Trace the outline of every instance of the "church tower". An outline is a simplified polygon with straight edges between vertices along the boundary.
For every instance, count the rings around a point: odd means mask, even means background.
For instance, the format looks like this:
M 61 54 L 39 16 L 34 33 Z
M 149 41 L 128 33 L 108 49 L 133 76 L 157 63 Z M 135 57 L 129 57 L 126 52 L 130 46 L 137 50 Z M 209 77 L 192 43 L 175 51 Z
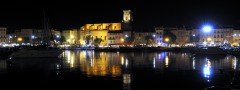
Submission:
M 125 31 L 132 31 L 132 27 L 133 19 L 132 11 L 130 10 L 123 10 L 123 16 L 122 25 L 122 29 Z
M 123 10 L 123 22 L 125 23 L 129 23 L 134 20 L 132 18 L 132 14 L 131 10 Z

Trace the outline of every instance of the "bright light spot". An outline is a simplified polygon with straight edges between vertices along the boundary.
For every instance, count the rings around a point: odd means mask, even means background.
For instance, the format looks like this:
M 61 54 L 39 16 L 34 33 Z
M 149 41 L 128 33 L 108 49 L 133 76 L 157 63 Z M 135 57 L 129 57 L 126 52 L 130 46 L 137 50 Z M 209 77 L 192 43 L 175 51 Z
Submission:
M 58 38 L 60 38 L 60 36 L 58 35 L 55 36 Z
M 156 35 L 153 35 L 153 37 L 156 37 Z
M 165 66 L 168 67 L 169 61 L 169 59 L 167 55 L 165 58 Z
M 121 57 L 121 64 L 124 65 L 124 57 Z
M 126 64 L 125 62 L 126 69 L 128 66 L 128 59 L 126 59 Z
M 23 40 L 20 36 L 18 39 L 18 41 L 22 41 Z
M 122 43 L 124 40 L 122 37 L 121 39 Z
M 203 29 L 203 31 L 207 33 L 212 31 L 212 27 L 207 25 L 208 26 L 204 26 Z
M 30 37 L 33 39 L 36 37 L 33 35 Z
M 69 37 L 72 39 L 75 37 L 72 35 Z
M 170 41 L 169 38 L 165 38 L 165 42 L 169 42 Z
M 209 42 L 213 40 L 211 38 L 207 38 L 208 43 Z
M 208 59 L 207 62 L 204 66 L 203 71 L 203 73 L 205 78 L 209 78 L 211 74 L 211 63 Z
M 153 68 L 157 67 L 155 66 L 156 62 L 155 58 L 154 57 L 153 62 Z
M 194 33 L 193 36 L 196 36 Z
M 125 37 L 128 37 L 128 35 L 125 35 Z

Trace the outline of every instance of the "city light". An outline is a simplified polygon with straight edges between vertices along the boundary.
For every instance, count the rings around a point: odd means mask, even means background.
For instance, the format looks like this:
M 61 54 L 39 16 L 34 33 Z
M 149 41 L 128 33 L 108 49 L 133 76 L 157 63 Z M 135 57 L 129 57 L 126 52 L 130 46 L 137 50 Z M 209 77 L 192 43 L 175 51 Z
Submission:
M 169 42 L 171 40 L 168 38 L 163 39 L 166 41 L 164 42 Z
M 21 42 L 23 40 L 20 36 L 17 40 Z
M 211 38 L 207 38 L 208 43 L 209 42 L 213 40 Z
M 153 35 L 153 37 L 156 37 L 156 35 Z
M 212 31 L 212 26 L 207 25 L 202 28 L 205 33 L 208 33 Z
M 30 37 L 33 39 L 36 37 L 33 35 Z
M 69 37 L 72 39 L 75 37 L 72 35 Z
M 60 36 L 58 35 L 55 36 L 58 38 L 60 38 Z
M 124 40 L 122 37 L 121 39 L 122 43 Z

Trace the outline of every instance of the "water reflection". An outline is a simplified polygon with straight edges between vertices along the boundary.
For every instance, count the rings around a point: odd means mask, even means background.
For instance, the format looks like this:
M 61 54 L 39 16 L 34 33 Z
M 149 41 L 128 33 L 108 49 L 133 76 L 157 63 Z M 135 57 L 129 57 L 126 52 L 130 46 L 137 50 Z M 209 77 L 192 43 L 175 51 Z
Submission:
M 64 79 L 65 78 L 70 78 L 65 74 L 80 73 L 75 76 L 81 77 L 90 78 L 97 76 L 97 78 L 109 78 L 114 80 L 118 80 L 123 84 L 123 88 L 128 90 L 132 89 L 131 84 L 136 85 L 136 81 L 141 81 L 145 78 L 150 81 L 149 79 L 157 81 L 162 84 L 167 84 L 166 81 L 173 82 L 181 81 L 182 79 L 184 85 L 189 79 L 187 84 L 192 83 L 192 79 L 196 82 L 200 82 L 204 80 L 214 82 L 213 79 L 217 79 L 222 70 L 230 71 L 236 69 L 237 67 L 238 58 L 230 55 L 224 56 L 198 56 L 187 53 L 176 53 L 164 52 L 156 53 L 134 52 L 129 53 L 111 52 L 105 52 L 83 51 L 66 51 L 62 54 L 63 58 L 59 61 L 50 59 L 30 60 L 16 60 L 9 63 L 5 61 L 0 61 L 0 73 L 10 73 L 14 74 L 19 72 L 27 75 L 27 76 L 36 75 L 42 74 L 42 76 L 49 76 L 45 79 L 60 77 Z M 182 78 L 179 80 L 173 78 L 177 78 Z M 230 75 L 225 75 L 229 78 Z M 35 74 L 31 74 L 33 71 Z M 145 81 L 142 82 L 146 83 Z
M 91 51 L 74 52 L 66 51 L 65 52 L 63 52 L 67 54 L 64 54 L 65 61 L 66 59 L 68 63 L 65 63 L 65 68 L 69 68 L 73 70 L 75 69 L 79 69 L 83 72 L 90 76 L 92 75 L 95 76 L 104 76 L 108 75 L 115 76 L 120 76 L 121 74 L 121 64 L 125 63 L 126 67 L 128 63 L 127 60 L 124 63 L 124 59 L 125 58 L 121 57 L 121 61 L 118 54 L 116 53 L 111 53 L 111 54 L 104 52 L 99 53 L 95 53 Z M 69 62 L 70 60 L 70 64 Z
M 211 68 L 211 61 L 210 63 L 209 59 L 206 58 L 206 63 L 204 64 L 203 71 L 204 76 L 207 80 L 208 82 L 210 77 L 210 76 L 212 72 L 210 71 L 212 71 Z

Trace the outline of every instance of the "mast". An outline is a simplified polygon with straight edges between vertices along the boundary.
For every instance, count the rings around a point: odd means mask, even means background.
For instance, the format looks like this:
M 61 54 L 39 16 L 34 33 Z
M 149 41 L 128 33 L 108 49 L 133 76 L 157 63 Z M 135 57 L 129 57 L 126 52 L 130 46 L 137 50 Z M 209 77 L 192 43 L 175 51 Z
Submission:
M 43 30 L 44 38 L 43 36 L 44 43 L 43 44 L 47 45 L 51 45 L 51 41 L 53 41 L 54 46 L 56 46 L 53 36 L 52 30 L 49 28 L 49 21 L 47 17 L 46 18 L 46 13 L 44 8 L 43 10 Z

